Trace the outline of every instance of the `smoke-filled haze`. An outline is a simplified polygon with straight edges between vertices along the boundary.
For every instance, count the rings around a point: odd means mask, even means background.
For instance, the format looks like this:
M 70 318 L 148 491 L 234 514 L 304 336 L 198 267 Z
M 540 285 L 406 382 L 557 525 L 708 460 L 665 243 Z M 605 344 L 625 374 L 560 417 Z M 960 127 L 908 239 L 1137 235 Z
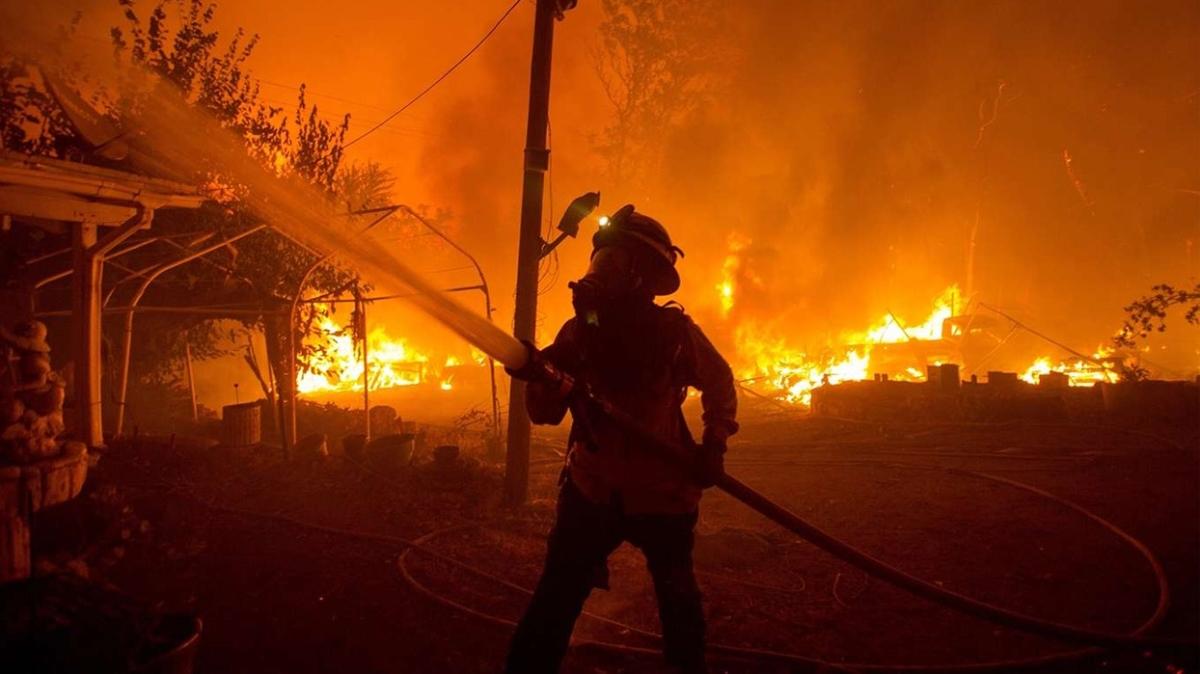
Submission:
M 888 311 L 922 319 L 933 297 L 952 282 L 986 302 L 1003 307 L 1088 352 L 1119 327 L 1122 305 L 1157 282 L 1195 282 L 1200 223 L 1200 4 L 1190 0 L 1143 2 L 815 2 L 754 0 L 722 4 L 725 14 L 694 36 L 720 50 L 701 101 L 657 133 L 661 158 L 638 182 L 615 180 L 597 146 L 614 115 L 597 76 L 602 1 L 583 0 L 556 27 L 551 115 L 553 154 L 545 219 L 550 226 L 573 196 L 597 188 L 604 194 L 603 211 L 631 201 L 666 224 L 687 256 L 679 265 L 685 282 L 677 298 L 719 342 L 731 347 L 732 325 L 749 320 L 804 345 L 864 326 Z M 476 55 L 409 111 L 347 149 L 347 162 L 378 161 L 396 173 L 396 200 L 448 210 L 452 234 L 481 258 L 503 323 L 511 321 L 533 5 L 524 1 Z M 470 47 L 508 6 L 507 0 L 443 3 L 294 1 L 286 3 L 219 2 L 216 22 L 230 32 L 239 25 L 263 37 L 251 63 L 269 101 L 290 105 L 301 81 L 327 117 L 352 114 L 351 139 L 410 98 Z M 581 238 L 561 246 L 557 279 L 541 298 L 543 340 L 570 314 L 565 281 L 582 273 L 589 252 L 590 221 Z M 54 0 L 45 4 L 46 21 L 62 20 L 77 4 L 85 11 L 80 36 L 101 41 L 118 18 L 114 2 Z M 408 310 L 379 308 L 391 332 L 438 338 L 444 334 Z M 721 317 L 717 289 L 731 244 L 739 249 L 732 311 Z M 434 274 L 447 286 L 474 282 L 469 269 Z M 1172 361 L 1194 369 L 1197 355 L 1184 348 Z

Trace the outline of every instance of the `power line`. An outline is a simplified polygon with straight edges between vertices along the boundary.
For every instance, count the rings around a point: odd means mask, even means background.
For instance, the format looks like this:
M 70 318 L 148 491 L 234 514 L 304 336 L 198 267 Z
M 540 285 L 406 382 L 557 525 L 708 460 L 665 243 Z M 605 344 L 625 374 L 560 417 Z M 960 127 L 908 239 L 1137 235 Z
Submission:
M 383 120 L 363 133 L 344 144 L 342 148 L 348 148 L 380 128 L 389 121 L 409 108 L 444 80 L 477 51 L 497 30 L 519 4 L 522 0 L 515 0 L 488 31 L 484 34 L 480 40 L 452 65 L 431 83 L 398 109 L 390 114 Z
M 381 127 L 380 130 L 404 136 L 416 136 L 434 139 L 449 137 L 443 133 L 424 130 L 418 127 L 398 127 L 394 126 Z M 260 98 L 267 103 L 275 105 L 285 109 L 295 104 L 292 102 L 273 97 L 263 96 Z M 379 121 L 377 118 L 365 117 L 354 115 L 351 120 L 362 122 L 371 123 L 375 123 Z
M 374 105 L 312 90 L 306 87 L 305 91 L 306 95 L 315 97 L 324 98 L 354 106 L 375 110 L 386 113 L 389 109 Z M 258 78 L 260 83 L 279 88 L 290 89 L 288 90 L 299 91 L 300 87 L 270 80 Z

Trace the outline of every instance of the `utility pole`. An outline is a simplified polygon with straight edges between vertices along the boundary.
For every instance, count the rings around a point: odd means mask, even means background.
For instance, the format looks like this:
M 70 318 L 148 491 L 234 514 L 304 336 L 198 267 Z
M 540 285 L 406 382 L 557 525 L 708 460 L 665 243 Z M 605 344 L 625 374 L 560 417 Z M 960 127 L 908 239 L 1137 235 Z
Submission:
M 576 4 L 574 0 L 537 0 L 535 17 L 526 144 L 524 155 L 524 173 L 514 318 L 514 337 L 531 343 L 535 340 L 539 262 L 542 245 L 541 230 L 545 172 L 549 165 L 549 151 L 546 147 L 554 20 Z M 525 383 L 515 379 L 511 381 L 507 436 L 505 487 L 505 502 L 509 505 L 519 505 L 525 502 L 528 489 L 530 422 L 525 404 Z

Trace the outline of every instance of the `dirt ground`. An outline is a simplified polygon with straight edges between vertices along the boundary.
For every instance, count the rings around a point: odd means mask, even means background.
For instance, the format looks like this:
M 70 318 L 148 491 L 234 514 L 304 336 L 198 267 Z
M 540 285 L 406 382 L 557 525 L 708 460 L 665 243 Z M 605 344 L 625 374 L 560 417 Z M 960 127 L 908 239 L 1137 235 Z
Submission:
M 521 592 L 416 550 L 405 555 L 401 540 L 422 538 L 424 546 L 520 587 L 536 581 L 554 500 L 562 434 L 543 430 L 535 445 L 530 504 L 516 511 L 499 507 L 501 467 L 473 455 L 457 468 L 438 470 L 421 455 L 412 467 L 386 472 L 336 460 L 312 464 L 282 463 L 277 449 L 225 450 L 148 439 L 113 446 L 92 471 L 85 496 L 74 505 L 38 515 L 34 531 L 40 569 L 75 568 L 164 610 L 192 610 L 205 620 L 198 665 L 199 672 L 499 672 L 510 628 L 528 598 Z M 1048 619 L 1114 632 L 1133 631 L 1154 612 L 1158 594 L 1152 568 L 1132 545 L 1092 518 L 1021 484 L 1068 500 L 1143 542 L 1163 564 L 1170 587 L 1171 605 L 1154 634 L 1193 638 L 1200 630 L 1200 478 L 1195 428 L 1114 428 L 1103 423 L 956 425 L 909 422 L 883 425 L 808 418 L 747 401 L 742 432 L 731 442 L 728 471 L 827 531 L 913 574 L 981 599 Z M 1025 659 L 1069 651 L 1075 648 L 965 617 L 913 597 L 832 558 L 720 493 L 709 492 L 702 503 L 696 555 L 713 644 L 783 652 L 840 664 L 939 665 Z M 658 631 L 652 591 L 639 555 L 625 546 L 611 560 L 612 591 L 594 593 L 580 621 L 565 673 L 664 672 L 645 633 Z M 1197 666 L 1157 652 L 1151 655 L 1101 656 L 1043 667 L 1043 671 L 1168 671 L 1167 666 Z M 811 671 L 808 666 L 717 657 L 713 669 L 719 672 Z M 621 651 L 595 642 L 638 647 Z

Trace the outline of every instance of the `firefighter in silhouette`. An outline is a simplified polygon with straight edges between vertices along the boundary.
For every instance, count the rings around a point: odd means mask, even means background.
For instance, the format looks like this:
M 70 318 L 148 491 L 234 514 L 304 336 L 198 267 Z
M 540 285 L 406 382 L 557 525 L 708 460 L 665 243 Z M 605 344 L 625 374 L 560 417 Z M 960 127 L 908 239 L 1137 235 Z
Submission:
M 556 521 L 550 534 L 544 569 L 529 606 L 512 639 L 506 670 L 510 674 L 557 673 L 576 620 L 593 586 L 607 589 L 607 557 L 625 540 L 643 551 L 658 600 L 665 659 L 677 671 L 693 674 L 706 671 L 704 656 L 705 624 L 691 557 L 701 492 L 723 474 L 726 439 L 737 431 L 735 386 L 730 367 L 697 326 L 679 307 L 657 305 L 653 298 L 676 292 L 681 281 L 674 265 L 680 252 L 661 224 L 626 205 L 595 233 L 590 267 L 582 279 L 570 284 L 576 316 L 565 323 L 552 344 L 539 352 L 531 348 L 530 365 L 509 374 L 529 381 L 525 400 L 533 423 L 559 424 L 569 409 L 573 411 L 567 463 L 562 474 Z M 571 402 L 570 391 L 585 386 L 660 437 L 686 448 L 688 469 L 665 459 L 607 419 Z M 694 442 L 680 409 L 690 386 L 700 390 L 704 425 L 701 443 Z

